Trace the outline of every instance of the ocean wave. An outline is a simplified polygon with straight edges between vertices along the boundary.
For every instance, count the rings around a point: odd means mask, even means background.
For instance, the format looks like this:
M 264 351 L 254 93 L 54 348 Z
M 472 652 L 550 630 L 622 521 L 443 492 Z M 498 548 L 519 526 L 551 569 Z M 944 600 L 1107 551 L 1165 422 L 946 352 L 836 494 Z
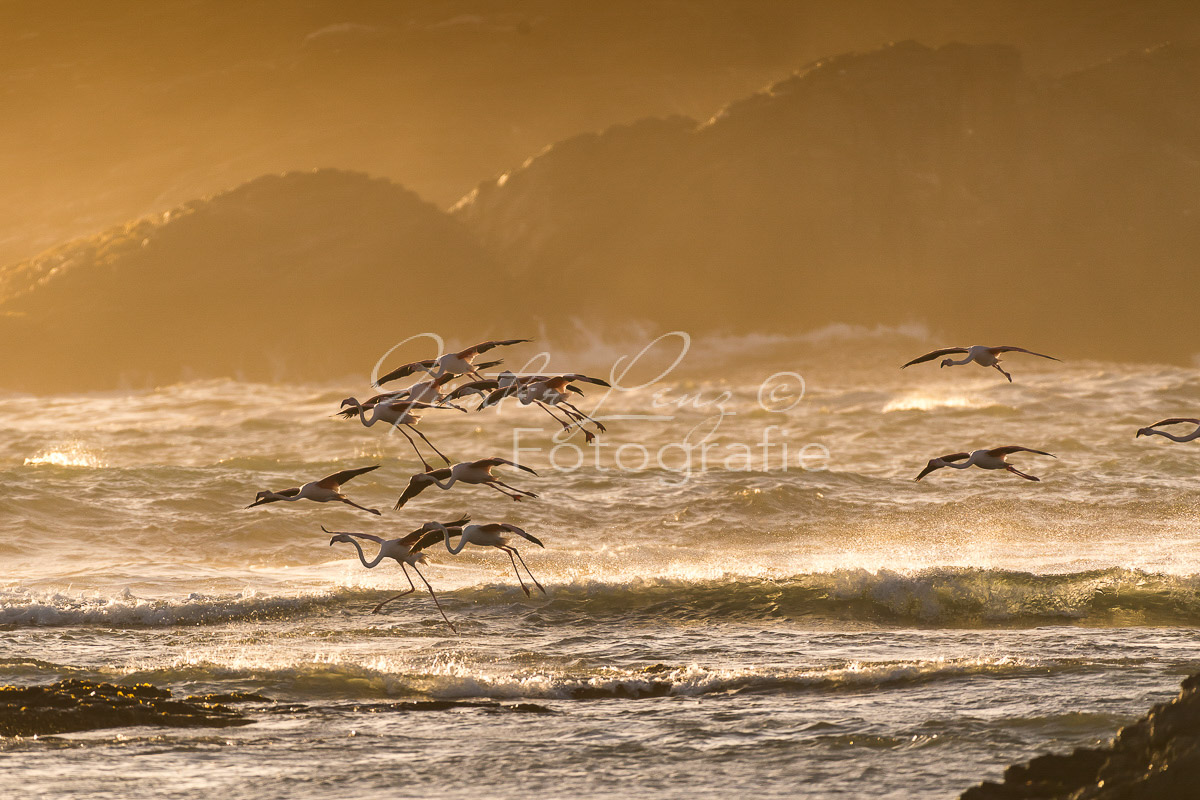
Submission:
M 479 664 L 450 659 L 421 663 L 376 658 L 367 663 L 319 658 L 308 663 L 274 664 L 242 658 L 226 663 L 202 658 L 104 676 L 106 680 L 136 681 L 164 685 L 235 687 L 279 698 L 304 698 L 309 700 L 413 698 L 453 701 L 472 699 L 505 700 L 592 700 L 744 694 L 783 694 L 813 692 L 869 691 L 982 677 L 995 679 L 1074 672 L 1099 667 L 1070 659 L 1029 659 L 1001 656 L 870 662 L 858 661 L 800 668 L 785 667 L 713 668 L 698 664 L 676 665 L 657 664 L 637 669 L 498 669 L 493 663 Z
M 324 609 L 358 600 L 364 601 L 379 593 L 363 590 L 339 589 L 330 592 L 280 596 L 264 596 L 249 592 L 223 596 L 192 595 L 178 599 L 143 599 L 126 592 L 112 596 L 71 596 L 63 594 L 36 594 L 20 590 L 0 591 L 0 627 L 67 627 L 84 626 L 138 628 L 211 624 L 248 620 L 282 619 L 306 616 Z
M 842 569 L 777 578 L 747 577 L 584 579 L 549 583 L 547 596 L 527 599 L 509 582 L 480 584 L 438 592 L 448 612 L 469 618 L 496 616 L 546 628 L 620 620 L 648 620 L 683 623 L 747 620 L 777 621 L 828 619 L 866 624 L 953 627 L 1015 627 L 1049 624 L 1113 625 L 1200 625 L 1200 576 L 1176 576 L 1116 568 L 1057 574 L 1044 574 L 992 569 L 940 567 L 913 571 Z M 299 618 L 373 603 L 386 590 L 340 587 L 278 597 L 255 592 L 229 595 L 196 595 L 174 600 L 146 600 L 126 593 L 110 597 L 38 595 L 22 590 L 0 591 L 0 625 L 7 627 L 166 627 L 254 620 Z
M 882 413 L 909 411 L 979 411 L 984 410 L 1012 412 L 1013 407 L 989 398 L 975 396 L 963 391 L 951 391 L 914 390 L 895 394 L 882 406 Z
M 823 618 L 889 625 L 906 624 L 943 627 L 1020 626 L 1047 624 L 1136 625 L 1192 625 L 1200 623 L 1200 576 L 1174 576 L 1117 568 L 1058 574 L 1042 574 L 996 569 L 943 567 L 909 571 L 843 569 L 799 575 L 784 579 L 726 580 L 701 582 L 647 581 L 599 586 L 585 584 L 557 588 L 548 607 L 572 607 L 591 616 L 638 614 L 659 619 L 710 621 L 741 618 L 780 619 Z

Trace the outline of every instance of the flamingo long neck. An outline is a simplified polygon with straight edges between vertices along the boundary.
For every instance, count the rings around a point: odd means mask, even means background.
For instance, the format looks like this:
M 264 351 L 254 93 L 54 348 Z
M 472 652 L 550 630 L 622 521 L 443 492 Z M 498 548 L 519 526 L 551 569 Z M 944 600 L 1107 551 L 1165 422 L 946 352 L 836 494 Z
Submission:
M 364 551 L 359 543 L 356 539 L 350 539 L 350 543 L 354 546 L 358 554 L 359 559 L 363 566 L 369 569 L 378 565 L 383 560 L 383 548 L 381 547 L 380 552 L 373 561 L 368 562 L 365 557 Z
M 968 354 L 960 361 L 955 361 L 951 359 L 947 362 L 951 365 L 965 365 L 970 363 L 974 360 L 972 354 Z
M 370 427 L 378 416 L 380 404 L 378 402 L 373 408 L 372 420 L 368 421 L 366 411 L 362 403 L 354 397 L 349 398 L 357 412 L 360 421 L 364 427 Z
M 433 478 L 433 482 L 441 489 L 446 490 L 450 489 L 458 479 L 452 474 L 451 474 L 444 485 L 438 478 Z
M 357 404 L 360 412 L 359 418 L 364 427 L 369 427 L 375 423 L 379 418 L 382 410 L 385 404 L 381 402 L 377 402 L 373 408 L 370 420 L 368 421 L 366 413 L 361 404 Z
M 1181 436 L 1173 434 L 1169 432 L 1153 429 L 1147 430 L 1147 435 L 1157 434 L 1176 442 L 1188 442 L 1200 438 L 1200 426 L 1196 430 L 1189 434 Z
M 459 542 L 457 548 L 453 547 L 450 542 L 450 533 L 448 528 L 443 523 L 435 523 L 436 528 L 441 530 L 444 536 L 444 542 L 448 551 L 453 555 L 459 554 L 465 547 L 468 543 L 465 533 L 460 534 Z
M 974 465 L 973 459 L 969 458 L 960 463 L 958 462 L 947 462 L 943 465 L 945 466 L 957 469 L 967 469 Z

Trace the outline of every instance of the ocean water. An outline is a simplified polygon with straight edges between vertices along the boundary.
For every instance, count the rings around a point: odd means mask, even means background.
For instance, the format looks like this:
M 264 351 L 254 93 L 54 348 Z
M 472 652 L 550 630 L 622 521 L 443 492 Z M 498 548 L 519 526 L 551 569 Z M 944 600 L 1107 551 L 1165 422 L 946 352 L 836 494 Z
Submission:
M 542 496 L 517 504 L 482 486 L 427 490 L 399 512 L 390 509 L 418 465 L 403 437 L 331 416 L 345 395 L 368 396 L 369 353 L 361 374 L 324 386 L 213 381 L 73 396 L 0 395 L 0 682 L 31 685 L 69 677 L 157 684 L 180 695 L 249 690 L 272 699 L 242 706 L 254 724 L 227 730 L 132 728 L 0 741 L 0 795 L 33 798 L 186 798 L 219 791 L 233 797 L 720 797 L 950 797 L 1036 753 L 1102 743 L 1200 666 L 1200 497 L 1195 488 L 1200 446 L 1133 437 L 1138 426 L 1196 411 L 1200 377 L 1183 367 L 1009 358 L 1014 384 L 979 366 L 896 368 L 934 343 L 918 331 L 833 330 L 803 337 L 692 340 L 666 337 L 624 374 L 643 341 L 551 355 L 551 367 L 621 378 L 617 391 L 589 387 L 578 403 L 609 426 L 596 448 L 561 438 L 544 412 L 512 403 L 480 413 L 430 412 L 419 427 L 452 458 L 516 457 L 541 475 L 510 472 L 503 480 Z M 370 614 L 374 603 L 408 586 L 394 561 L 367 571 L 347 544 L 331 546 L 321 527 L 393 536 L 466 511 L 477 521 L 510 521 L 542 539 L 546 548 L 514 540 L 548 594 L 525 597 L 503 552 L 472 548 L 455 557 L 436 545 L 424 570 L 460 633 L 452 634 L 423 590 Z M 384 465 L 343 487 L 351 498 L 385 514 L 304 502 L 245 509 L 258 490 L 286 488 L 348 467 Z M 998 472 L 940 470 L 919 483 L 912 481 L 930 456 L 1013 443 L 1054 452 L 1013 459 L 1041 483 Z

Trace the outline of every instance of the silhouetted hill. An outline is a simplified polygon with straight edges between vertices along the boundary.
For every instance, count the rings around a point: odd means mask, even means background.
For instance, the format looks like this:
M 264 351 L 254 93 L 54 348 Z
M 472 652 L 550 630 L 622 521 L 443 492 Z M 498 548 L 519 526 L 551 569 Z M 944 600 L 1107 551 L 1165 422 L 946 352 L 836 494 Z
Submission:
M 444 208 L 477 184 L 553 141 L 652 115 L 680 114 L 700 118 L 815 59 L 835 53 L 873 50 L 891 41 L 1008 43 L 1020 48 L 1032 73 L 1055 76 L 1164 40 L 1200 42 L 1200 6 L 1190 0 L 885 0 L 736 0 L 609 0 L 599 4 L 551 0 L 440 0 L 436 2 L 380 2 L 376 0 L 198 0 L 149 4 L 139 2 L 54 3 L 7 0 L 0 2 L 0 96 L 4 113 L 0 141 L 0 265 L 26 259 L 46 248 L 232 187 L 259 175 L 334 165 L 388 177 Z
M 91 388 L 212 375 L 300 379 L 362 373 L 402 335 L 464 310 L 462 299 L 499 296 L 489 286 L 490 262 L 456 221 L 389 181 L 335 170 L 262 177 L 228 192 L 91 237 L 71 242 L 0 272 L 0 333 L 6 343 L 4 388 Z
M 877 51 L 825 59 L 700 123 L 685 117 L 651 119 L 562 140 L 495 181 L 485 182 L 447 215 L 389 181 L 333 170 L 259 178 L 232 191 L 54 249 L 0 273 L 0 334 L 10 346 L 2 387 L 68 389 L 209 375 L 302 379 L 360 372 L 400 337 L 429 328 L 455 341 L 482 334 L 527 335 L 541 325 L 604 328 L 630 321 L 697 332 L 797 332 L 840 322 L 873 326 L 922 322 L 954 344 L 1015 342 L 1063 355 L 1187 362 L 1197 353 L 1195 266 L 1200 249 L 1200 100 L 1200 52 L 1173 46 L 1134 53 L 1051 82 L 1030 78 L 1012 47 L 903 43 Z
M 680 119 L 644 122 L 562 142 L 463 200 L 456 210 L 495 255 L 521 275 L 537 275 L 559 287 L 588 287 L 571 295 L 576 313 L 602 315 L 614 308 L 670 326 L 797 330 L 833 322 L 886 323 L 926 320 L 958 342 L 1014 337 L 1071 353 L 1098 346 L 1108 357 L 1187 360 L 1198 350 L 1193 310 L 1200 292 L 1184 279 L 1195 270 L 1200 234 L 1194 219 L 1200 199 L 1200 100 L 1200 57 L 1195 49 L 1167 47 L 1131 55 L 1051 83 L 1030 79 L 1012 47 L 952 45 L 932 48 L 906 41 L 875 52 L 825 59 L 697 126 Z

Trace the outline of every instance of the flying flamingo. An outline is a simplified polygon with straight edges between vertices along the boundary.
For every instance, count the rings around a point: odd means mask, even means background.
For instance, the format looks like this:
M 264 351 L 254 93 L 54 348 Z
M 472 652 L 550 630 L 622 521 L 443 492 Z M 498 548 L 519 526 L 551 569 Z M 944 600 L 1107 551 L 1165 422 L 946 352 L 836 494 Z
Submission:
M 385 540 L 381 537 L 369 534 L 330 531 L 321 525 L 323 531 L 331 535 L 330 546 L 338 542 L 345 542 L 353 545 L 363 566 L 371 570 L 386 558 L 391 558 L 400 564 L 403 573 L 410 584 L 410 589 L 384 600 L 372 609 L 371 614 L 378 614 L 384 605 L 415 591 L 415 586 L 406 570 L 410 565 L 424 583 L 448 626 L 457 634 L 456 628 L 447 617 L 432 587 L 417 567 L 417 563 L 426 563 L 427 557 L 423 550 L 444 538 L 441 534 L 425 526 L 397 539 Z M 356 539 L 364 539 L 378 543 L 380 548 L 375 558 L 367 562 L 362 547 Z M 449 523 L 451 527 L 460 528 L 471 520 L 467 517 Z
M 965 358 L 959 362 L 947 357 L 941 362 L 940 367 L 963 365 L 973 362 L 985 367 L 993 367 L 1006 377 L 1012 383 L 1012 376 L 999 365 L 1000 361 L 998 357 L 1001 353 L 1014 352 L 1019 352 L 1057 361 L 1062 361 L 1054 357 L 1038 353 L 1019 347 L 1008 346 L 990 347 L 977 345 L 966 348 L 959 347 L 942 349 L 931 352 L 917 358 L 903 365 L 902 369 L 915 364 L 927 362 L 939 357 L 954 354 L 965 354 Z
M 545 595 L 546 591 L 533 575 L 518 550 L 508 544 L 510 538 L 505 533 L 515 534 L 543 548 L 544 544 L 537 538 L 518 527 L 507 523 L 471 524 L 464 527 L 453 525 L 447 526 L 439 522 L 426 523 L 423 529 L 443 535 L 447 551 L 456 556 L 468 545 L 498 548 L 508 554 L 525 595 L 530 596 L 530 591 L 523 581 L 515 559 L 519 560 L 536 587 Z M 460 535 L 458 547 L 452 547 L 449 540 L 452 535 Z
M 393 380 L 405 377 L 419 370 L 427 371 L 432 377 L 437 378 L 448 372 L 456 374 L 470 374 L 481 381 L 485 377 L 477 370 L 490 366 L 495 366 L 498 362 L 477 367 L 473 364 L 474 359 L 482 353 L 499 346 L 508 346 L 531 341 L 530 339 L 512 339 L 487 341 L 457 352 L 445 354 L 435 359 L 413 362 L 401 366 L 376 380 L 377 386 Z
M 568 385 L 574 382 L 588 383 L 610 388 L 609 382 L 579 374 L 567 374 L 550 377 L 538 377 L 529 381 L 512 383 L 493 392 L 481 403 L 480 409 L 498 403 L 504 398 L 515 394 L 523 405 L 536 404 L 553 417 L 567 431 L 574 425 L 584 432 L 586 442 L 592 442 L 596 436 L 581 425 L 583 420 L 591 421 L 600 433 L 607 432 L 604 425 L 581 411 L 568 401 L 569 391 L 583 394 L 578 388 Z M 549 406 L 558 406 L 568 418 L 564 421 L 550 411 Z
M 289 488 L 279 492 L 263 491 L 257 493 L 255 502 L 246 507 L 249 508 L 268 503 L 280 501 L 292 502 L 304 499 L 320 502 L 338 501 L 377 515 L 382 514 L 378 510 L 367 508 L 351 501 L 339 491 L 341 485 L 362 474 L 378 469 L 380 465 L 342 471 L 328 476 L 320 480 L 307 483 L 298 488 Z
M 1159 435 L 1176 442 L 1188 442 L 1200 438 L 1200 419 L 1184 418 L 1171 418 L 1163 420 L 1152 425 L 1138 430 L 1135 438 L 1144 436 Z M 1180 423 L 1194 424 L 1199 426 L 1190 433 L 1181 436 L 1158 430 L 1156 428 L 1167 425 L 1182 424 Z
M 346 408 L 338 414 L 346 419 L 357 415 L 364 427 L 370 427 L 377 422 L 390 424 L 404 435 L 421 461 L 425 470 L 429 471 L 431 467 L 420 452 L 414 441 L 404 429 L 407 428 L 417 434 L 447 465 L 452 462 L 421 432 L 415 427 L 420 420 L 421 412 L 431 409 L 444 407 L 410 401 L 390 399 L 380 396 L 371 400 L 375 402 L 370 408 L 370 418 L 366 406 L 353 397 L 343 400 L 341 405 Z M 464 413 L 467 410 L 456 406 L 449 406 Z
M 959 469 L 967 469 L 973 466 L 989 470 L 1004 469 L 1030 481 L 1040 481 L 1040 478 L 1023 473 L 1007 462 L 1007 456 L 1019 452 L 1027 452 L 1055 457 L 1050 453 L 1020 446 L 1004 446 L 997 448 L 955 453 L 931 459 L 915 479 L 919 481 L 931 472 L 944 467 Z
M 447 393 L 446 400 L 458 400 L 473 395 L 477 395 L 484 401 L 477 410 L 485 408 L 487 396 L 498 389 L 506 389 L 543 379 L 548 376 L 535 375 L 531 376 L 518 376 L 506 369 L 494 378 L 478 380 L 464 384 Z
M 437 378 L 431 378 L 415 383 L 407 388 L 399 391 L 387 392 L 374 396 L 363 403 L 364 408 L 370 409 L 379 402 L 402 400 L 406 400 L 434 405 L 441 405 L 445 400 L 447 395 L 442 393 L 443 387 L 457 376 L 448 372 Z M 500 363 L 494 362 L 489 365 L 480 365 L 480 368 Z M 343 416 L 352 416 L 352 413 L 344 413 Z
M 505 459 L 496 457 L 472 462 L 461 462 L 449 467 L 417 474 L 411 478 L 408 486 L 395 505 L 395 509 L 400 509 L 411 499 L 430 486 L 435 485 L 444 490 L 450 489 L 456 482 L 475 485 L 486 485 L 517 501 L 521 501 L 524 496 L 538 498 L 537 494 L 512 487 L 502 482 L 490 473 L 493 467 L 504 465 L 511 466 L 536 475 L 536 471 L 530 468 Z

